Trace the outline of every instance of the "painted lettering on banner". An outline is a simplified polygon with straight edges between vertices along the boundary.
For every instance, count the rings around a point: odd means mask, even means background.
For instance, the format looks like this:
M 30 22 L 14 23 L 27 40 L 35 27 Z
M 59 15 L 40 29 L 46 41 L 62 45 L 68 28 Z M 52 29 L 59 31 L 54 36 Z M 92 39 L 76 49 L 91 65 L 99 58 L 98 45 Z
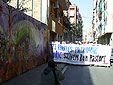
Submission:
M 76 64 L 88 65 L 92 64 L 94 65 L 109 66 L 110 64 L 110 59 L 111 51 L 111 47 L 109 46 L 103 46 L 105 45 L 98 46 L 94 46 L 88 45 L 84 46 L 82 45 L 68 44 L 64 44 L 52 43 L 51 47 L 52 45 L 54 60 L 57 62 L 62 62 Z M 107 51 L 104 50 L 107 49 Z

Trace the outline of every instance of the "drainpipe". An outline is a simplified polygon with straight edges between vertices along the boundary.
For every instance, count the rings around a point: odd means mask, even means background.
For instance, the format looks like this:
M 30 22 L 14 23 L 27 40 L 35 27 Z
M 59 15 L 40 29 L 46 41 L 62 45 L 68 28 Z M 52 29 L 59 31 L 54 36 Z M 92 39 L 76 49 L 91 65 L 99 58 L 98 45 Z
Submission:
M 40 0 L 40 21 L 42 21 L 42 0 Z
M 47 0 L 47 25 L 49 24 L 49 14 L 50 10 L 49 12 L 50 4 L 50 0 Z M 48 39 L 47 40 L 49 45 L 50 41 L 50 36 L 51 36 L 50 31 L 47 26 L 47 32 L 48 34 L 47 33 L 48 37 L 47 36 Z
M 33 0 L 32 1 L 32 18 L 33 16 Z
M 47 1 L 47 7 L 46 14 L 46 18 L 45 23 L 48 24 L 48 0 Z

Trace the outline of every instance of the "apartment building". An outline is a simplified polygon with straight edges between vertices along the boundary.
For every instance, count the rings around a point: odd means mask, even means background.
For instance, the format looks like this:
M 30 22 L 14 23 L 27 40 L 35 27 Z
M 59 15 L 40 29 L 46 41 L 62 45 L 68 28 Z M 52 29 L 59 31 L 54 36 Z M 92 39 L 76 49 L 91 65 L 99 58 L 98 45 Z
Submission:
M 94 31 L 93 28 L 93 22 L 91 20 L 90 25 L 90 38 L 89 42 L 93 42 L 94 41 L 93 36 Z
M 68 1 L 70 0 L 24 0 L 26 1 L 22 0 L 18 0 L 20 4 L 18 5 L 21 6 L 21 5 L 23 6 L 21 7 L 20 8 L 19 6 L 20 10 L 22 10 L 22 8 L 23 7 L 24 8 L 28 9 L 23 11 L 25 12 L 23 13 L 25 13 L 30 16 L 31 16 L 36 19 L 40 21 L 41 22 L 45 23 L 47 26 L 46 31 L 44 33 L 44 44 L 45 56 L 45 60 L 48 60 L 49 56 L 50 57 L 49 52 L 50 54 L 52 53 L 47 51 L 50 51 L 50 47 L 49 49 L 50 46 L 48 46 L 51 42 L 56 41 L 60 41 L 62 44 L 62 40 L 64 40 L 64 36 L 66 32 L 68 36 L 68 28 L 64 25 L 63 10 L 68 10 L 70 2 Z M 11 0 L 11 2 L 9 4 L 14 7 L 18 8 L 18 6 L 17 5 L 17 0 Z M 66 38 L 68 39 L 67 36 Z
M 92 3 L 93 7 L 92 11 L 93 13 L 92 14 L 93 18 L 91 22 L 90 23 L 90 33 L 92 43 L 94 40 L 95 42 L 94 34 L 95 36 L 94 29 L 94 16 L 95 18 L 94 13 L 94 0 L 93 1 L 93 5 Z
M 68 10 L 68 16 L 70 20 L 70 22 L 76 24 L 74 25 L 81 24 L 83 23 L 81 13 L 80 15 L 79 8 L 75 5 L 70 5 L 69 9 Z
M 105 45 L 108 45 L 113 46 L 113 0 L 93 0 L 93 36 L 95 37 L 93 37 L 96 42 L 97 40 L 97 43 Z
M 50 0 L 49 15 L 48 30 L 49 28 L 48 33 L 49 41 L 57 41 L 55 40 L 60 41 L 64 40 L 63 39 L 64 33 L 67 28 L 65 26 L 63 22 L 64 20 L 63 15 L 64 17 L 63 10 L 68 10 L 69 5 L 69 3 L 70 5 L 69 0 Z
M 70 18 L 70 22 L 76 24 L 77 22 L 77 12 L 79 11 L 78 7 L 74 5 L 70 5 L 68 12 L 68 17 Z
M 68 10 L 68 16 L 70 20 L 70 22 L 76 26 L 76 28 L 81 29 L 83 28 L 81 27 L 83 24 L 83 22 L 82 17 L 79 11 L 79 8 L 75 5 L 70 5 L 69 9 Z M 75 40 L 79 41 L 82 41 L 82 37 L 80 37 Z
M 83 29 L 83 33 L 82 42 L 85 44 L 89 42 L 92 42 L 90 41 L 91 39 L 90 33 L 84 30 Z
M 68 10 L 69 4 L 70 4 L 69 0 L 24 0 L 26 1 L 22 0 L 19 0 L 19 6 L 20 9 L 24 8 L 28 9 L 27 10 L 23 12 L 25 13 L 30 16 L 31 16 L 36 19 L 46 24 L 47 24 L 47 29 L 48 29 L 45 34 L 45 37 L 48 38 L 49 41 L 60 40 L 62 40 L 63 36 L 63 32 L 65 28 L 66 30 L 66 28 L 63 24 L 63 10 Z M 11 0 L 11 2 L 9 4 L 14 7 L 18 8 L 18 5 L 17 7 L 18 3 L 17 2 L 18 0 Z
M 46 19 L 45 19 L 47 16 L 46 17 L 47 13 L 48 0 L 11 0 L 9 4 L 10 5 L 20 10 L 24 10 L 24 13 L 30 16 L 31 16 L 36 19 L 44 23 L 47 23 Z

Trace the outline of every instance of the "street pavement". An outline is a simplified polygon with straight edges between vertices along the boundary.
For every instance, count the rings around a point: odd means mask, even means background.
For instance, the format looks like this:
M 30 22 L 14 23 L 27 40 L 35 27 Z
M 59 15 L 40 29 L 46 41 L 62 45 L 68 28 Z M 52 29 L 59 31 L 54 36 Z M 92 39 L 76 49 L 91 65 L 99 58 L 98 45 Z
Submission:
M 74 65 L 68 64 L 58 63 L 58 67 L 65 75 L 65 79 L 59 83 L 62 85 L 113 85 L 113 65 L 109 67 L 89 66 L 84 66 Z M 43 70 L 47 67 L 47 64 L 43 64 L 43 65 L 36 67 L 31 70 L 24 73 L 12 79 L 7 81 L 8 82 L 1 83 L 0 85 L 40 85 L 41 74 Z
M 44 65 L 38 66 L 34 68 L 32 70 L 30 70 L 10 80 L 6 81 L 6 82 L 1 83 L 0 85 L 40 85 L 41 74 L 43 70 L 47 67 L 47 64 L 43 64 Z M 63 64 L 63 63 L 58 63 L 58 67 L 64 73 L 67 67 L 66 67 L 66 64 Z M 65 67 L 66 67 L 66 68 Z
M 109 67 L 95 66 L 86 66 L 68 65 L 68 67 L 66 71 L 65 72 L 65 79 L 59 83 L 61 83 L 61 85 L 113 85 L 113 65 Z

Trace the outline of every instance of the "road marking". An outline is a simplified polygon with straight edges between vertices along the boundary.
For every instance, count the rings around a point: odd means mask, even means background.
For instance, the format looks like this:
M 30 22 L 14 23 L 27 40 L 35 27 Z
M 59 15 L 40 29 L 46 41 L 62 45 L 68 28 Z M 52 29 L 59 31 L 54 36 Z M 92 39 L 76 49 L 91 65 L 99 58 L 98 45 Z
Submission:
M 63 70 L 62 71 L 63 75 L 64 74 L 68 67 L 69 66 L 65 66 Z

